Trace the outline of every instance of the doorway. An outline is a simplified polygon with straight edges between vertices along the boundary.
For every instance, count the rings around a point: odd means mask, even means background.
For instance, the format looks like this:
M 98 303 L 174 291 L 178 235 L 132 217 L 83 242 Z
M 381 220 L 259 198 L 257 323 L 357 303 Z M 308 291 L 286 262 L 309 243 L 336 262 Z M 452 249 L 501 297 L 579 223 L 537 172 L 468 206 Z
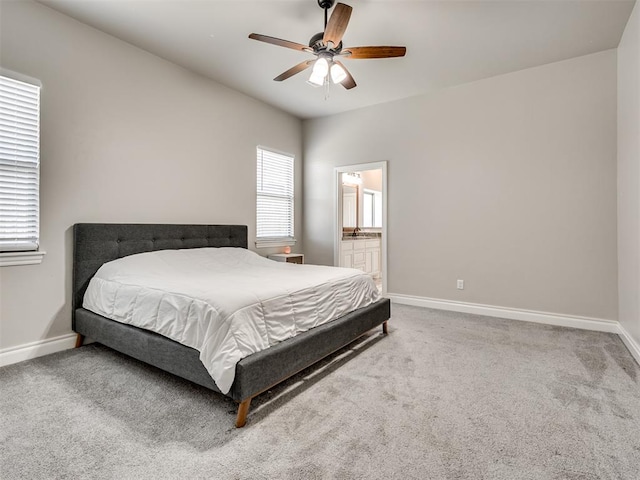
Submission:
M 359 269 L 371 275 L 383 296 L 387 291 L 387 161 L 335 167 L 334 224 L 334 265 Z

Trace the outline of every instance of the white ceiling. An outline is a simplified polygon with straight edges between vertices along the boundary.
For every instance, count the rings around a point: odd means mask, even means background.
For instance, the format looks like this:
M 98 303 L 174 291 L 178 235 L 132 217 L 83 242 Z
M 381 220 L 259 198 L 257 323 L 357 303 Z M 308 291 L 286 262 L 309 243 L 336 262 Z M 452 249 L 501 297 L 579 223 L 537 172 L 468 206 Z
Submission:
M 354 8 L 343 41 L 345 47 L 376 45 L 405 45 L 408 53 L 403 59 L 343 60 L 359 86 L 349 91 L 332 84 L 327 99 L 323 88 L 314 88 L 307 84 L 308 70 L 283 82 L 273 82 L 273 77 L 313 55 L 248 39 L 248 34 L 253 32 L 307 44 L 311 36 L 323 29 L 323 11 L 314 0 L 39 0 L 48 6 L 177 64 L 302 118 L 323 116 L 424 93 L 445 87 L 617 47 L 635 0 L 511 0 L 499 1 L 341 0 Z

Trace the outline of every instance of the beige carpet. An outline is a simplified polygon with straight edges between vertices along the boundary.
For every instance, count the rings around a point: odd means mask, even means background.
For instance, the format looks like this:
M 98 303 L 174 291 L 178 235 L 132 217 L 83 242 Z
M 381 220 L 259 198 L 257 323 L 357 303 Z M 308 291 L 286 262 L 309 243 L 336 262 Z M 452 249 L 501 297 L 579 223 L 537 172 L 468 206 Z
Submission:
M 640 369 L 617 336 L 499 319 L 394 305 L 389 337 L 375 333 L 254 400 L 245 429 L 232 428 L 236 406 L 229 400 L 95 344 L 0 369 L 0 479 L 61 479 L 316 479 L 640 479 Z

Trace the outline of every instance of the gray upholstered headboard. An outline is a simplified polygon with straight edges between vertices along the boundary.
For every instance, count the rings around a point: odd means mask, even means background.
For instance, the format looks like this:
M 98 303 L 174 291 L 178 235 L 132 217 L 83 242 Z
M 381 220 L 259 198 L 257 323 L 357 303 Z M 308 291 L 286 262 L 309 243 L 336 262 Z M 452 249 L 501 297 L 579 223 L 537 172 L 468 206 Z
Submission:
M 190 225 L 168 224 L 114 224 L 80 223 L 74 225 L 72 311 L 75 320 L 75 310 L 82 305 L 83 297 L 90 280 L 102 264 L 129 255 L 156 250 L 213 247 L 236 247 L 247 248 L 247 225 Z

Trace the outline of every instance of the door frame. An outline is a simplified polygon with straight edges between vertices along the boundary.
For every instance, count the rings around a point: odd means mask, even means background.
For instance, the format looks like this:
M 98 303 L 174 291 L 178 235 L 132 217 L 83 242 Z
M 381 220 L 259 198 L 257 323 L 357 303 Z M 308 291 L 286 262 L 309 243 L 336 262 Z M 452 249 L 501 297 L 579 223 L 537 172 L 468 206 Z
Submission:
M 381 258 L 380 263 L 382 278 L 382 295 L 386 297 L 388 276 L 387 271 L 387 225 L 388 221 L 387 214 L 387 161 L 339 166 L 334 168 L 334 219 L 333 223 L 334 233 L 334 266 L 339 266 L 340 262 L 340 243 L 342 239 L 342 218 L 343 212 L 342 199 L 340 194 L 341 188 L 341 174 L 370 170 L 382 170 L 382 213 Z

